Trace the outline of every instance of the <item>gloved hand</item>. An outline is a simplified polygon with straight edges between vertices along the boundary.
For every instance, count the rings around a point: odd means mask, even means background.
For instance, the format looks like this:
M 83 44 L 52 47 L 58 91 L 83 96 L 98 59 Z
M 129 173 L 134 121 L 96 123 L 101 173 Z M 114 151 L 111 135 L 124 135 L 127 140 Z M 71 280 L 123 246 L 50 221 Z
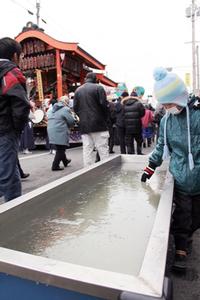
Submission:
M 150 179 L 153 174 L 154 174 L 156 166 L 152 163 L 148 163 L 150 164 L 144 169 L 144 173 L 142 174 L 141 179 L 142 182 L 146 182 L 147 179 Z

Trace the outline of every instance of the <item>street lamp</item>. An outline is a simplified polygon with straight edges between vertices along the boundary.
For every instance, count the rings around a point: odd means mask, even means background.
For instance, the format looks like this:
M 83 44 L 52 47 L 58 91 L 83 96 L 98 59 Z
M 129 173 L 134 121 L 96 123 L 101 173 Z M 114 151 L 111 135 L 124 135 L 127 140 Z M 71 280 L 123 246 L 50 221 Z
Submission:
M 196 16 L 200 16 L 200 6 L 199 8 L 196 4 L 196 0 L 192 0 L 192 5 L 191 3 L 190 7 L 186 8 L 186 16 L 187 18 L 191 18 L 192 24 L 192 68 L 193 86 L 193 92 L 195 95 L 197 91 L 196 86 L 196 53 L 197 53 L 195 35 L 195 24 Z M 199 87 L 199 82 L 198 85 Z

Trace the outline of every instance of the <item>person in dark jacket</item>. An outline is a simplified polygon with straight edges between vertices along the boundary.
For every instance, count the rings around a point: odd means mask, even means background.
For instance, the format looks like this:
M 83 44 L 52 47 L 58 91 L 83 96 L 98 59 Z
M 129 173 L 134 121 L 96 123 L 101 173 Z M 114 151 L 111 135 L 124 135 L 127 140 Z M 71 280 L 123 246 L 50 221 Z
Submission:
M 153 122 L 155 123 L 156 127 L 156 140 L 157 142 L 159 137 L 159 133 L 160 123 L 162 118 L 165 114 L 166 112 L 164 106 L 162 104 L 158 104 L 155 111 L 154 115 L 154 119 Z
M 141 119 L 145 114 L 145 109 L 143 105 L 140 100 L 144 94 L 145 91 L 143 87 L 135 87 L 130 97 L 128 97 L 124 98 L 122 102 L 124 106 L 124 116 L 126 141 L 127 149 L 127 153 L 130 154 L 135 154 L 134 144 L 134 140 L 136 141 L 137 145 L 137 154 L 141 155 L 142 153 L 141 149 L 142 143 L 142 123 Z
M 114 143 L 115 132 L 116 124 L 116 116 L 115 103 L 112 101 L 114 100 L 112 96 L 111 97 L 107 97 L 108 105 L 108 123 L 109 137 L 108 141 L 109 149 L 109 153 L 111 154 L 116 153 L 113 151 Z
M 121 101 L 118 101 L 115 106 L 116 114 L 116 119 L 117 135 L 119 139 L 120 146 L 120 150 L 121 154 L 126 154 L 125 134 L 125 128 L 124 115 L 124 111 L 123 106 L 121 102 L 122 102 L 124 98 L 129 96 L 128 92 L 124 91 L 121 96 Z
M 27 123 L 30 110 L 30 106 L 26 92 L 26 80 L 22 73 L 18 67 L 21 51 L 21 45 L 11 38 L 2 38 L 0 41 L 0 194 L 4 196 L 6 202 L 21 195 L 21 183 L 19 171 L 17 166 L 19 137 L 26 123 Z
M 106 94 L 104 88 L 100 85 L 96 83 L 96 74 L 91 72 L 87 74 L 86 79 L 84 84 L 76 90 L 74 97 L 74 109 L 75 113 L 79 116 L 80 120 L 80 129 L 82 137 L 83 147 L 83 156 L 84 166 L 88 166 L 95 162 L 95 158 L 93 154 L 93 149 L 96 148 L 100 156 L 101 161 L 109 156 L 108 138 L 109 137 L 107 121 L 108 117 L 108 108 Z
M 29 120 L 28 124 L 27 122 L 23 130 L 20 139 L 20 152 L 21 150 L 23 154 L 29 154 L 33 153 L 30 151 L 33 150 L 35 147 L 34 143 L 33 126 L 31 121 Z

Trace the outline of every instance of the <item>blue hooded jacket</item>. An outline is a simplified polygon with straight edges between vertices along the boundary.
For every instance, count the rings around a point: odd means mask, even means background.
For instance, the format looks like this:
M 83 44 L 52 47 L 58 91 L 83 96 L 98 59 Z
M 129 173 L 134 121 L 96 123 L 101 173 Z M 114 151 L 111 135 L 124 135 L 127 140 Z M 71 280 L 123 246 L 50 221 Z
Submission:
M 200 175 L 200 109 L 195 110 L 190 104 L 189 110 L 190 120 L 191 150 L 193 157 L 194 163 L 194 167 L 191 171 L 189 167 L 188 154 L 188 135 L 187 120 L 186 111 L 185 107 L 180 114 L 174 115 L 170 114 L 167 120 L 166 128 L 167 138 L 167 143 L 170 153 L 170 158 L 169 169 L 174 178 L 175 184 L 175 188 L 182 192 L 186 194 L 195 195 L 200 194 L 200 181 L 199 183 Z M 164 127 L 167 115 L 166 115 L 161 119 L 160 130 L 160 135 L 156 147 L 152 153 L 149 158 L 149 162 L 153 163 L 156 166 L 160 166 L 162 163 L 162 158 L 164 147 Z
M 50 144 L 61 145 L 69 145 L 69 141 L 70 127 L 74 126 L 75 121 L 71 113 L 69 108 L 65 106 L 63 102 L 58 102 L 49 110 L 47 114 L 48 118 L 48 126 L 47 126 L 49 141 Z

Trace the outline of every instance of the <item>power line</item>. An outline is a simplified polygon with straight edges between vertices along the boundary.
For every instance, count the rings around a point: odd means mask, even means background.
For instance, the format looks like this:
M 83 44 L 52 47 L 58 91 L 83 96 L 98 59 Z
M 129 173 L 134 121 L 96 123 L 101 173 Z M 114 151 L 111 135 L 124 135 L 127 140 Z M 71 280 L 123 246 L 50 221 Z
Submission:
M 48 14 L 45 13 L 45 17 L 46 15 L 47 19 L 50 19 L 50 24 L 52 24 L 53 25 L 55 30 L 59 32 L 61 34 L 63 34 L 63 27 L 60 23 L 59 25 L 56 20 Z M 26 7 L 17 1 L 15 0 L 9 0 L 12 2 L 16 5 L 20 7 L 31 15 L 33 16 L 37 16 L 37 14 L 32 11 L 33 10 Z M 26 0 L 30 5 L 32 7 L 36 9 L 36 4 L 35 6 L 31 0 Z M 40 20 L 45 24 L 47 24 L 46 17 L 45 19 L 40 17 Z M 34 1 L 35 3 L 35 0 Z M 49 25 L 49 22 L 48 23 Z
M 15 0 L 9 0 L 12 2 L 28 12 L 28 14 L 37 16 L 37 13 L 32 12 L 32 11 L 17 1 Z M 43 18 L 39 18 L 43 23 L 47 24 L 47 23 Z M 30 0 L 27 1 L 31 4 L 31 7 L 32 5 L 35 9 L 35 7 L 31 1 L 30 3 Z
M 34 13 L 29 10 L 27 10 L 30 15 L 34 15 Z
M 58 32 L 63 35 L 64 30 L 64 26 L 58 23 L 56 18 L 56 21 L 50 14 L 46 13 L 46 9 L 45 11 L 45 16 L 48 21 L 48 22 L 49 25 L 53 25 L 55 31 Z
M 35 14 L 20 3 L 15 0 L 9 0 L 14 3 L 20 7 L 26 10 L 29 14 L 33 15 Z

